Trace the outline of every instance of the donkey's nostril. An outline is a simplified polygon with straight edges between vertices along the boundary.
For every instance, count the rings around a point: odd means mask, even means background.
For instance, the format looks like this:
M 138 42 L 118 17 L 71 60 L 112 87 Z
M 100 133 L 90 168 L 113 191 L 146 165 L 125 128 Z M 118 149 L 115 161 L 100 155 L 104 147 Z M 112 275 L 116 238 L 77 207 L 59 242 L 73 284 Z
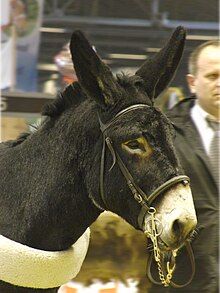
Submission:
M 179 218 L 178 218 L 174 220 L 171 227 L 172 229 L 173 236 L 177 238 L 183 238 L 185 239 L 191 235 L 195 228 L 195 225 L 192 226 L 192 223 L 188 222 L 185 218 L 184 220 Z
M 177 218 L 173 223 L 172 229 L 174 233 L 174 234 L 179 235 L 181 234 L 182 230 L 183 226 L 182 228 L 182 224 Z

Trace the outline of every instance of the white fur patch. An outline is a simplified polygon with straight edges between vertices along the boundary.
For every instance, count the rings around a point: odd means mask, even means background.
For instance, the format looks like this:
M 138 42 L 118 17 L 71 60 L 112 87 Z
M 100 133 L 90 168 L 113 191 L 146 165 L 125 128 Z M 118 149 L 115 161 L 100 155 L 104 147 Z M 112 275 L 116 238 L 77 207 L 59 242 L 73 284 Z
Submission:
M 24 287 L 45 289 L 48 288 L 58 287 L 67 282 L 76 276 L 80 270 L 82 264 L 86 255 L 88 248 L 90 236 L 89 227 L 85 232 L 68 250 L 53 252 L 35 249 L 11 240 L 1 235 L 0 236 L 0 280 L 4 281 L 11 284 Z

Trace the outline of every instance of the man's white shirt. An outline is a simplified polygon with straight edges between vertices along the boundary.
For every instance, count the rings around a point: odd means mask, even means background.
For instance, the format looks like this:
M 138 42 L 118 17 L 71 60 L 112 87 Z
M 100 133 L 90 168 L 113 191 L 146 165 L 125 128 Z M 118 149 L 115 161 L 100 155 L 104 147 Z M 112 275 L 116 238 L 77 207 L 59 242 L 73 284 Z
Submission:
M 210 146 L 212 140 L 214 136 L 214 132 L 212 128 L 209 125 L 208 120 L 207 122 L 207 117 L 211 115 L 204 111 L 198 103 L 198 101 L 197 100 L 195 104 L 192 108 L 190 114 L 193 121 L 199 133 L 205 150 L 208 156 L 209 152 Z

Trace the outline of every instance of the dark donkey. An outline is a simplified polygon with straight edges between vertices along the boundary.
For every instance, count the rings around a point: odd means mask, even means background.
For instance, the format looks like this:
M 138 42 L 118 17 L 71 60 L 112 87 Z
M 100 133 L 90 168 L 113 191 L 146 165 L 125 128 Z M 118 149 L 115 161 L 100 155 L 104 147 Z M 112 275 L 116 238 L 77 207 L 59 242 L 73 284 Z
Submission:
M 99 58 L 81 32 L 75 32 L 72 36 L 70 48 L 79 82 L 69 85 L 52 104 L 46 106 L 43 113 L 47 117 L 37 130 L 14 141 L 1 143 L 0 168 L 0 250 L 0 292 L 55 292 L 62 283 L 74 277 L 79 270 L 88 246 L 88 228 L 104 210 L 109 210 L 119 215 L 134 227 L 143 231 L 152 238 L 155 248 L 155 255 L 162 255 L 179 249 L 196 226 L 196 217 L 189 185 L 188 177 L 184 176 L 173 146 L 173 126 L 166 116 L 153 106 L 154 100 L 167 85 L 172 78 L 181 57 L 184 45 L 185 33 L 184 28 L 178 27 L 167 44 L 153 59 L 147 60 L 134 76 L 113 76 L 110 70 Z M 162 283 L 169 286 L 169 280 L 164 272 Z

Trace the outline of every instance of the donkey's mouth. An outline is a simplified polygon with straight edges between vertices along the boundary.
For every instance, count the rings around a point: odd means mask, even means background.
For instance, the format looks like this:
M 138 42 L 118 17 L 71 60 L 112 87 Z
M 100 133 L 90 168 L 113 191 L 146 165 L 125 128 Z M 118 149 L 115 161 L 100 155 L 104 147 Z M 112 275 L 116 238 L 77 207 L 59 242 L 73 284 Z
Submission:
M 158 240 L 158 245 L 161 251 L 164 252 L 171 252 L 169 251 L 179 250 L 184 244 L 185 240 L 183 239 L 179 239 L 179 240 L 172 243 L 168 244 L 163 240 L 159 237 Z
M 168 252 L 174 249 L 177 249 L 176 245 L 172 245 L 172 246 L 167 244 L 167 243 L 160 238 L 158 240 L 158 246 L 162 252 Z

